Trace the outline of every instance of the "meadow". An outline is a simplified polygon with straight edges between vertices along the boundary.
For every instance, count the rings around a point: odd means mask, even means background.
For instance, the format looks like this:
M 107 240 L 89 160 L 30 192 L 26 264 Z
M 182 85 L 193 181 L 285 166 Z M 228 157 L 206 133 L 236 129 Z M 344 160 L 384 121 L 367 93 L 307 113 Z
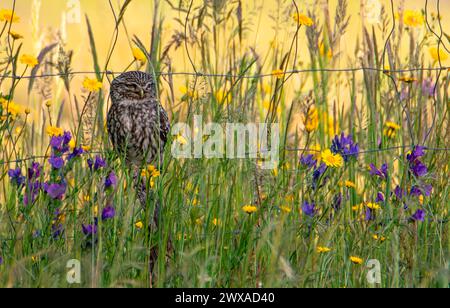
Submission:
M 449 168 L 450 132 L 449 125 L 450 43 L 449 4 L 444 1 L 396 1 L 366 0 L 302 1 L 280 0 L 248 1 L 205 0 L 155 1 L 131 0 L 68 1 L 58 28 L 43 28 L 43 20 L 61 15 L 47 12 L 46 0 L 8 1 L 0 3 L 0 287 L 189 287 L 404 288 L 408 287 L 449 288 Z M 141 172 L 153 194 L 147 209 L 140 206 L 133 185 L 133 173 L 112 149 L 106 129 L 106 113 L 110 105 L 109 84 L 121 71 L 142 70 L 156 77 L 160 99 L 172 123 L 193 123 L 195 115 L 213 123 L 278 123 L 280 128 L 279 161 L 273 170 L 263 169 L 264 157 L 240 159 L 212 158 L 178 159 L 172 155 L 172 144 L 185 145 L 189 136 L 172 134 L 161 169 L 144 165 Z M 157 229 L 149 227 L 156 202 L 162 205 Z M 373 282 L 366 278 L 375 263 L 380 265 L 380 280 Z M 74 283 L 67 277 L 76 277 L 73 260 L 80 262 L 81 281 Z M 153 250 L 159 252 L 153 275 L 148 272 Z M 78 15 L 80 4 L 89 11 Z M 80 23 L 68 29 L 74 18 Z M 205 142 L 213 136 L 201 135 Z

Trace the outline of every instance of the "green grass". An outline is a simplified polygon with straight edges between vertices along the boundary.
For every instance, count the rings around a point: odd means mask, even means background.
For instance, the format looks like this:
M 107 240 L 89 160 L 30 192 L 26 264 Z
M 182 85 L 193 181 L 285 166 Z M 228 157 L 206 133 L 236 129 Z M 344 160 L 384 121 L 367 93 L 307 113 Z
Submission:
M 280 162 L 276 172 L 261 170 L 255 160 L 202 159 L 180 160 L 170 156 L 171 143 L 167 146 L 164 167 L 153 188 L 153 195 L 147 208 L 142 208 L 136 198 L 131 172 L 111 150 L 104 128 L 104 116 L 108 103 L 106 92 L 77 95 L 76 122 L 67 124 L 80 145 L 90 145 L 92 150 L 65 167 L 61 173 L 51 169 L 46 159 L 35 159 L 45 166 L 39 182 L 59 182 L 63 177 L 69 186 L 62 200 L 54 200 L 41 190 L 32 206 L 23 206 L 24 191 L 13 184 L 7 174 L 8 169 L 21 168 L 23 175 L 34 160 L 24 160 L 32 154 L 50 154 L 45 128 L 50 123 L 61 123 L 68 116 L 58 111 L 59 105 L 44 109 L 45 122 L 30 123 L 28 117 L 13 118 L 10 114 L 0 124 L 2 173 L 0 195 L 0 287 L 202 287 L 368 287 L 366 261 L 375 259 L 381 262 L 382 283 L 378 287 L 448 287 L 449 244 L 448 201 L 448 141 L 449 76 L 447 70 L 443 71 L 435 100 L 424 95 L 421 85 L 426 78 L 436 76 L 431 72 L 413 72 L 417 81 L 412 85 L 397 81 L 403 74 L 391 73 L 400 91 L 408 90 L 409 98 L 401 101 L 393 82 L 383 72 L 380 47 L 388 35 L 390 27 L 376 28 L 377 36 L 366 33 L 363 66 L 375 67 L 381 71 L 302 73 L 307 80 L 299 89 L 291 81 L 272 77 L 242 78 L 276 70 L 331 68 L 338 63 L 339 54 L 328 60 L 327 53 L 319 53 L 319 39 L 325 32 L 326 47 L 337 49 L 336 43 L 345 32 L 345 17 L 329 28 L 317 25 L 296 29 L 301 33 L 306 32 L 307 42 L 298 42 L 300 51 L 295 48 L 295 25 L 285 30 L 290 42 L 270 50 L 267 55 L 246 53 L 242 34 L 246 35 L 246 18 L 241 19 L 235 14 L 237 6 L 224 1 L 216 1 L 216 6 L 193 7 L 189 24 L 198 40 L 186 43 L 190 51 L 194 49 L 202 55 L 195 61 L 198 72 L 224 73 L 234 77 L 182 76 L 182 84 L 200 95 L 186 95 L 179 101 L 170 94 L 177 90 L 174 80 L 159 78 L 162 102 L 169 112 L 172 123 L 182 122 L 191 123 L 195 114 L 214 122 L 263 122 L 267 119 L 281 123 Z M 299 164 L 300 155 L 309 153 L 303 149 L 318 144 L 324 149 L 331 147 L 332 130 L 352 135 L 363 151 L 371 150 L 335 169 L 329 168 L 313 189 L 313 172 Z M 429 65 L 426 61 L 416 62 L 428 49 L 421 42 L 418 49 L 414 30 L 403 30 L 391 41 L 390 61 L 392 70 Z M 166 66 L 171 54 L 164 55 L 165 45 L 160 32 L 164 24 L 162 7 L 155 7 L 151 54 L 136 36 L 133 42 L 149 55 L 146 71 L 153 74 Z M 424 144 L 429 148 L 422 160 L 430 171 L 422 178 L 414 177 L 409 170 L 407 154 L 413 144 L 422 144 L 431 126 L 431 133 Z M 418 197 L 408 196 L 401 202 L 392 193 L 397 185 L 409 190 L 415 185 L 433 185 L 433 193 L 421 202 Z M 373 221 L 365 221 L 363 212 L 353 211 L 352 207 L 365 202 L 374 202 L 378 192 L 383 192 L 386 198 Z M 97 236 L 92 237 L 83 235 L 82 224 L 90 224 L 112 203 L 116 212 L 115 218 L 105 221 L 99 219 Z M 316 131 L 307 134 L 299 117 L 307 112 L 313 103 L 319 111 L 319 125 Z M 67 262 L 73 258 L 81 261 L 82 283 L 71 285 L 66 282 Z M 95 46 L 95 30 L 88 26 L 95 73 L 98 79 L 107 80 L 102 74 Z M 390 176 L 384 180 L 372 177 L 367 168 L 372 162 L 378 167 L 387 162 Z M 147 229 L 157 201 L 163 206 L 158 229 L 151 232 Z M 87 159 L 96 157 L 96 151 L 109 165 L 97 171 L 88 170 Z M 117 190 L 104 190 L 105 179 L 112 170 L 118 175 Z M 389 120 L 402 126 L 393 139 L 385 136 L 384 129 Z M 307 217 L 301 210 L 304 201 L 315 202 L 318 211 L 314 217 Z M 154 247 L 158 249 L 159 255 L 153 277 L 149 273 L 150 250 Z M 2 73 L 6 74 L 20 63 L 14 49 Z M 412 222 L 410 218 L 420 207 L 426 211 L 425 222 Z M 348 103 L 333 102 L 328 95 L 337 91 L 344 92 Z M 307 45 L 312 63 L 299 65 L 298 53 L 304 53 Z M 127 2 L 116 12 L 118 27 L 126 18 Z M 241 207 L 250 204 L 257 206 L 257 212 L 249 215 Z M 225 83 L 227 95 L 220 100 L 215 94 Z M 332 207 L 338 194 L 343 196 L 340 211 Z M 52 226 L 60 224 L 65 231 L 55 238 Z M 286 7 L 295 12 L 292 3 L 279 1 L 280 11 Z M 410 38 L 414 48 L 401 47 L 404 38 Z M 7 103 L 14 99 L 12 91 L 1 95 Z M 113 57 L 115 45 L 113 36 L 107 59 Z M 343 187 L 345 181 L 356 182 L 356 189 Z M 55 212 L 58 208 L 65 218 L 55 222 Z M 317 247 L 329 247 L 331 252 L 318 254 Z M 351 256 L 362 258 L 363 264 L 351 263 Z M 66 93 L 77 93 L 68 82 Z M 14 134 L 17 127 L 24 127 L 22 135 Z M 270 94 L 262 91 L 266 84 L 270 85 Z M 314 21 L 324 17 L 311 12 Z M 231 104 L 224 104 L 227 96 L 231 97 Z M 263 101 L 270 101 L 269 107 L 263 108 Z M 182 22 L 187 14 L 180 10 Z M 1 115 L 7 115 L 4 104 Z M 135 226 L 142 221 L 143 229 Z

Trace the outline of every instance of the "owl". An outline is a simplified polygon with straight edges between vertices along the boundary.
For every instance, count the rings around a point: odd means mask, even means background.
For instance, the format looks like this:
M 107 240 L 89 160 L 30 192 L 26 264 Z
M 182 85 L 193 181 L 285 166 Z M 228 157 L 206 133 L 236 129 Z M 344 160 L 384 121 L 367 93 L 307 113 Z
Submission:
M 107 127 L 109 136 L 115 150 L 121 157 L 123 157 L 129 166 L 137 169 L 145 165 L 152 164 L 158 166 L 162 165 L 164 148 L 167 141 L 170 125 L 166 111 L 161 106 L 157 97 L 157 91 L 155 81 L 153 77 L 147 73 L 136 71 L 123 73 L 111 83 L 110 95 L 112 103 L 107 116 Z

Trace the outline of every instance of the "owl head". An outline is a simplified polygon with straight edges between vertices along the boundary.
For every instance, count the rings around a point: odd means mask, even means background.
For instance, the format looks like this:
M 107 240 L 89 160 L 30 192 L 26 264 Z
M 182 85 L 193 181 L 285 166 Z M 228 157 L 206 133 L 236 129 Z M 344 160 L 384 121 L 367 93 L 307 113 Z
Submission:
M 111 98 L 113 103 L 119 103 L 125 100 L 128 101 L 146 101 L 157 98 L 156 87 L 155 81 L 153 77 L 146 73 L 138 71 L 130 71 L 122 74 L 113 80 L 111 84 L 110 92 Z

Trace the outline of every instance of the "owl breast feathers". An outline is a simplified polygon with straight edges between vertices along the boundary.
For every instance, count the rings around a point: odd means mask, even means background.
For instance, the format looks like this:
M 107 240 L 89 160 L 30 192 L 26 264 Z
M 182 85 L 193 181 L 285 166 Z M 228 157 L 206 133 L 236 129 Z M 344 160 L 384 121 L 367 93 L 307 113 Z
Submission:
M 135 166 L 141 166 L 149 163 L 160 165 L 163 160 L 163 154 L 165 145 L 167 141 L 170 125 L 167 114 L 157 99 L 155 82 L 152 76 L 142 72 L 128 72 L 121 75 L 114 80 L 111 85 L 111 96 L 112 104 L 108 113 L 107 122 L 108 134 L 115 150 L 121 157 L 125 158 L 126 162 Z

